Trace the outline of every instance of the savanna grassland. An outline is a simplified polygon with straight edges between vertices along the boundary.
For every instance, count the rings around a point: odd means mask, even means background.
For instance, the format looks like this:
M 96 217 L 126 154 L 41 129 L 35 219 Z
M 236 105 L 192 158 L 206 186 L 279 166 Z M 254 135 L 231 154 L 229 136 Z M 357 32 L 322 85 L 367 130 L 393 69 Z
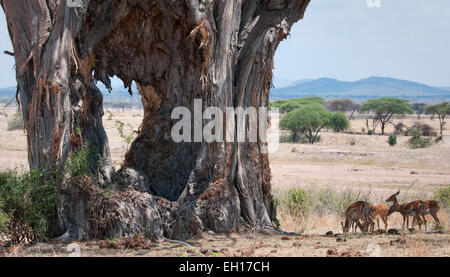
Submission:
M 372 255 L 369 245 L 378 243 L 381 256 L 450 256 L 449 208 L 442 207 L 438 215 L 442 222 L 437 231 L 433 231 L 434 220 L 428 215 L 428 232 L 418 232 L 395 235 L 372 235 L 362 234 L 334 235 L 342 233 L 341 223 L 345 207 L 351 200 L 362 199 L 375 204 L 383 203 L 393 193 L 400 190 L 399 201 L 404 202 L 413 199 L 433 199 L 438 189 L 447 188 L 450 183 L 450 131 L 445 129 L 442 141 L 422 149 L 411 149 L 407 143 L 410 137 L 398 136 L 396 146 L 388 146 L 388 136 L 362 134 L 365 127 L 365 119 L 352 119 L 350 129 L 345 133 L 321 132 L 321 141 L 313 145 L 285 143 L 280 144 L 278 151 L 270 155 L 273 194 L 278 206 L 277 216 L 281 230 L 297 234 L 266 235 L 253 233 L 221 235 L 206 232 L 201 237 L 185 242 L 163 241 L 137 243 L 138 247 L 128 247 L 117 239 L 111 238 L 107 241 L 78 243 L 82 256 L 265 256 L 325 256 L 329 255 L 360 256 Z M 104 123 L 109 140 L 114 166 L 119 168 L 130 141 L 142 121 L 143 110 L 111 111 L 105 112 Z M 15 114 L 15 109 L 7 109 L 8 118 L 0 114 L 0 170 L 13 169 L 27 171 L 26 136 L 22 130 L 7 131 L 7 120 Z M 68 256 L 67 245 L 50 242 L 6 248 L 1 255 L 10 256 Z M 299 210 L 292 206 L 292 191 L 301 191 L 307 200 Z M 400 214 L 394 214 L 388 218 L 389 228 L 401 229 L 402 220 Z M 409 127 L 418 121 L 417 116 L 410 115 L 393 119 L 395 123 L 402 122 Z M 430 124 L 435 130 L 439 130 L 438 120 L 430 120 L 429 116 L 423 116 L 420 122 Z M 394 127 L 390 123 L 385 133 L 390 134 Z M 334 234 L 325 237 L 330 230 Z M 384 225 L 380 222 L 382 230 Z

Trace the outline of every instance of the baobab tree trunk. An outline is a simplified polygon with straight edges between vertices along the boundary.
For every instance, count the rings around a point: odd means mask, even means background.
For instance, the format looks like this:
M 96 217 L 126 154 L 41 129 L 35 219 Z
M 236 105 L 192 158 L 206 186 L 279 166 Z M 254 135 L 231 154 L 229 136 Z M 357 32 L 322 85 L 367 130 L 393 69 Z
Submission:
M 128 182 L 137 176 L 146 183 L 146 192 L 130 189 L 120 192 L 115 198 L 96 200 L 97 210 L 90 206 L 97 194 L 93 191 L 71 188 L 62 193 L 59 212 L 62 226 L 69 238 L 88 239 L 98 227 L 92 219 L 94 210 L 104 213 L 98 216 L 112 215 L 109 222 L 102 227 L 102 234 L 129 235 L 142 232 L 151 237 L 166 236 L 181 239 L 186 239 L 205 230 L 220 232 L 232 232 L 241 229 L 271 229 L 271 192 L 268 156 L 262 150 L 266 142 L 208 142 L 203 141 L 176 143 L 170 137 L 174 121 L 170 118 L 174 108 L 184 106 L 193 112 L 197 98 L 203 101 L 202 110 L 213 105 L 225 111 L 227 107 L 266 107 L 272 79 L 273 57 L 280 41 L 286 38 L 292 25 L 302 17 L 310 0 L 194 0 L 174 1 L 158 0 L 148 1 L 82 0 L 76 1 L 36 0 L 1 0 L 14 48 L 17 78 L 28 141 L 30 168 L 39 168 L 64 164 L 73 149 L 89 144 L 95 146 L 97 159 L 105 160 L 98 169 L 107 185 L 112 178 L 119 182 Z M 94 82 L 98 80 L 110 87 L 111 76 L 118 76 L 130 91 L 132 82 L 136 82 L 144 108 L 144 118 L 137 137 L 126 156 L 123 169 L 112 175 L 108 143 L 102 123 L 102 96 Z

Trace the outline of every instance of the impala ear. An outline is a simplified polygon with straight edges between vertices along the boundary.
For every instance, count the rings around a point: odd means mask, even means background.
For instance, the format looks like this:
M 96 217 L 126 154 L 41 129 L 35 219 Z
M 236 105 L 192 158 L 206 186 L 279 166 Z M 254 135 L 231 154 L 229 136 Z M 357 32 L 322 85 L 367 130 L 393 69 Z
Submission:
M 400 192 L 399 190 L 395 195 L 396 196 L 398 196 Z

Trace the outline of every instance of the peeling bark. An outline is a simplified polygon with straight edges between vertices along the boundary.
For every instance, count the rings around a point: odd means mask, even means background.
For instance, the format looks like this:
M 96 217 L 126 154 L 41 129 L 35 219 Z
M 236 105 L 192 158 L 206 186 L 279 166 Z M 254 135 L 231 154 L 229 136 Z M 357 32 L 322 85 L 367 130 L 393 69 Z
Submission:
M 128 182 L 125 172 L 137 172 L 147 181 L 148 192 L 141 192 L 124 183 L 127 192 L 105 203 L 104 210 L 116 210 L 115 219 L 102 234 L 130 235 L 141 232 L 143 227 L 153 229 L 146 235 L 186 239 L 208 229 L 217 232 L 233 232 L 242 227 L 259 231 L 271 227 L 271 201 L 270 170 L 267 154 L 262 153 L 263 142 L 249 143 L 214 142 L 174 143 L 170 136 L 172 126 L 171 113 L 175 107 L 184 106 L 194 111 L 194 99 L 203 99 L 203 108 L 211 106 L 218 107 L 225 111 L 226 107 L 266 107 L 272 79 L 273 57 L 278 44 L 287 36 L 292 25 L 302 17 L 310 0 L 190 0 L 178 1 L 156 0 L 148 1 L 82 0 L 79 8 L 69 8 L 64 0 L 1 0 L 14 48 L 16 71 L 28 140 L 30 169 L 64 164 L 72 150 L 87 144 L 95 145 L 97 159 L 107 160 L 105 167 L 97 168 L 107 185 L 114 176 L 111 169 L 108 141 L 102 125 L 102 96 L 94 82 L 98 80 L 110 88 L 110 77 L 117 75 L 132 94 L 131 83 L 136 82 L 144 107 L 144 118 L 137 137 L 126 155 L 124 169 L 117 175 L 122 182 Z M 59 212 L 68 237 L 83 239 L 91 237 L 95 224 L 89 222 L 92 198 L 96 194 L 76 197 L 78 189 L 66 189 L 60 198 L 62 204 Z

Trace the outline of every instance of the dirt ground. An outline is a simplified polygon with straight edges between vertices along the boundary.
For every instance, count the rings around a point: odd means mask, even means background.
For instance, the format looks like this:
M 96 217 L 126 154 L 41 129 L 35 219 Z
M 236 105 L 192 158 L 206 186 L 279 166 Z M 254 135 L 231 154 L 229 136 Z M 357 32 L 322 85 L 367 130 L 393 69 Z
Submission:
M 408 137 L 398 137 L 398 144 L 391 148 L 387 142 L 387 136 L 359 134 L 365 126 L 365 119 L 351 120 L 351 131 L 356 134 L 339 134 L 328 132 L 321 132 L 321 142 L 314 145 L 300 144 L 281 144 L 277 152 L 270 155 L 273 189 L 282 190 L 294 187 L 327 187 L 337 190 L 351 189 L 357 192 L 368 193 L 373 204 L 383 203 L 390 194 L 401 189 L 400 200 L 415 196 L 425 199 L 431 197 L 436 188 L 450 185 L 450 130 L 445 130 L 443 141 L 425 149 L 410 149 L 407 145 Z M 287 217 L 280 216 L 281 229 L 290 232 L 302 232 L 301 236 L 234 234 L 227 236 L 205 233 L 203 237 L 187 242 L 189 246 L 185 244 L 165 241 L 155 242 L 145 249 L 129 250 L 100 249 L 96 243 L 79 243 L 82 256 L 203 256 L 326 256 L 329 249 L 334 254 L 334 247 L 340 255 L 358 255 L 405 256 L 450 256 L 449 211 L 441 210 L 439 214 L 445 230 L 443 233 L 422 233 L 397 235 L 348 235 L 345 239 L 334 237 L 324 237 L 325 232 L 342 233 L 340 225 L 342 218 L 336 215 L 311 217 L 301 228 L 298 220 Z M 118 120 L 125 123 L 124 133 L 127 135 L 139 127 L 143 117 L 143 112 L 139 110 L 129 110 L 125 112 L 114 110 L 105 113 L 104 123 L 109 139 L 114 166 L 119 168 L 128 144 L 120 137 L 116 122 Z M 0 170 L 9 169 L 27 170 L 26 136 L 23 131 L 6 131 L 7 125 L 5 117 L 0 115 Z M 67 245 L 41 243 L 31 246 L 14 248 L 3 254 L 9 256 L 68 256 Z M 394 122 L 402 122 L 409 127 L 418 121 L 416 116 L 411 115 L 403 118 L 394 119 Z M 389 228 L 401 228 L 401 217 L 396 214 L 389 218 Z M 420 122 L 430 124 L 438 131 L 438 121 L 423 117 Z M 373 244 L 379 245 L 380 253 L 372 254 Z M 15 109 L 8 109 L 8 118 L 15 113 Z M 430 216 L 429 224 L 430 230 L 433 221 Z M 387 133 L 391 132 L 392 126 L 387 127 Z

